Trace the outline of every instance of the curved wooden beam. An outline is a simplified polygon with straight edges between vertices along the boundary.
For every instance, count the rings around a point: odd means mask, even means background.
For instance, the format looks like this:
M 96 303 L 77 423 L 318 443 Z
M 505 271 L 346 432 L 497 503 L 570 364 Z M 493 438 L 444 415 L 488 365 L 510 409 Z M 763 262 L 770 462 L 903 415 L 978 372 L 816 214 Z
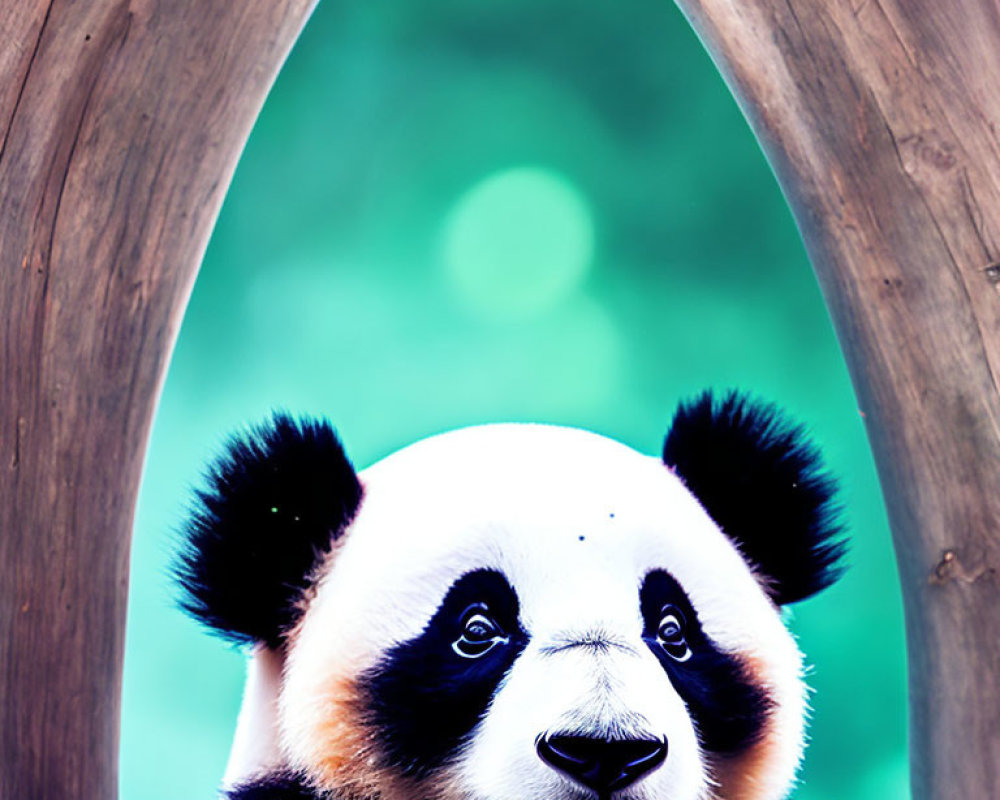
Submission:
M 233 168 L 272 81 L 316 0 L 0 0 L 0 305 L 0 798 L 117 799 L 117 747 L 130 534 L 142 463 L 154 407 L 185 304 Z
M 910 676 L 912 773 L 914 798 L 1000 798 L 1000 461 L 1000 29 L 1000 6 L 993 0 L 677 0 L 727 78 L 765 150 L 789 200 L 825 294 L 852 375 L 876 459 L 894 536 L 906 610 Z

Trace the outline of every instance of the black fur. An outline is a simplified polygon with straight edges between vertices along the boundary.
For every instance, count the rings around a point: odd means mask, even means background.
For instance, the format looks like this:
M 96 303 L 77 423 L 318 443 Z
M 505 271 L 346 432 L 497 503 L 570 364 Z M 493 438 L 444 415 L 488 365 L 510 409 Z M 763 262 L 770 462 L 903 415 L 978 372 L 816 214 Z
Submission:
M 184 532 L 186 541 L 173 572 L 184 593 L 180 603 L 185 610 L 232 642 L 243 644 L 260 641 L 276 647 L 297 616 L 297 601 L 309 585 L 312 569 L 357 511 L 363 489 L 331 426 L 323 420 L 300 419 L 277 413 L 268 422 L 244 434 L 230 437 L 226 450 L 208 469 L 207 487 L 198 491 Z
M 705 749 L 714 753 L 735 754 L 758 741 L 772 705 L 764 690 L 751 682 L 743 666 L 737 658 L 720 650 L 702 631 L 697 616 L 686 595 L 675 579 L 665 571 L 657 570 L 648 574 L 640 590 L 640 607 L 644 625 L 643 637 L 649 648 L 660 662 L 675 689 L 684 701 L 695 722 L 701 744 Z M 685 637 L 692 654 L 686 661 L 678 662 L 671 658 L 657 638 L 662 609 L 669 604 L 679 608 L 686 620 Z
M 664 464 L 674 469 L 725 533 L 737 543 L 743 553 L 768 580 L 766 588 L 775 602 L 781 605 L 805 599 L 833 583 L 842 573 L 841 561 L 846 549 L 833 498 L 836 486 L 824 467 L 818 450 L 811 444 L 803 428 L 787 421 L 774 405 L 753 401 L 733 391 L 717 402 L 709 391 L 678 408 L 663 447 Z
M 525 646 L 527 637 L 519 623 L 519 604 L 514 590 L 500 572 L 484 569 L 466 574 L 453 584 L 434 616 L 419 636 L 392 649 L 377 666 L 362 678 L 361 684 L 367 692 L 370 717 L 366 722 L 375 728 L 386 766 L 419 779 L 431 775 L 454 757 L 485 713 L 500 682 Z M 480 658 L 468 659 L 456 654 L 451 645 L 462 636 L 464 611 L 477 602 L 488 607 L 490 616 L 510 639 L 508 644 L 498 646 Z
M 329 795 L 318 794 L 312 790 L 301 776 L 295 773 L 283 772 L 276 772 L 257 777 L 245 783 L 226 793 L 226 800 L 337 800 Z

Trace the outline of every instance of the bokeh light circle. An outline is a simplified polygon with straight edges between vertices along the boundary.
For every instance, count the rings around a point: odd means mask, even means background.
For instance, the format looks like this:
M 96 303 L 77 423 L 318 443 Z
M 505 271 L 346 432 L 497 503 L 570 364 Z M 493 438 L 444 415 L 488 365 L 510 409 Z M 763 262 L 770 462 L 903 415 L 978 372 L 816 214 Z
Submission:
M 468 189 L 457 201 L 445 222 L 443 258 L 449 281 L 463 303 L 483 315 L 505 318 L 529 316 L 552 307 L 579 286 L 592 262 L 595 238 L 592 214 L 580 190 L 563 177 L 550 170 L 537 167 L 518 167 L 494 173 Z

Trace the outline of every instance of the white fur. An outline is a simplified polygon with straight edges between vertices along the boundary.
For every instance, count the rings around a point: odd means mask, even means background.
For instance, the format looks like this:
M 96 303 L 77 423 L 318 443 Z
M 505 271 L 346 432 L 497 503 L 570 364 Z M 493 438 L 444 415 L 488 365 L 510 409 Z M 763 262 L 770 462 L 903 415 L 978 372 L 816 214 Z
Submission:
M 653 568 L 667 569 L 687 592 L 706 634 L 723 648 L 748 658 L 775 705 L 769 734 L 775 746 L 756 779 L 757 790 L 739 800 L 776 800 L 788 793 L 802 751 L 805 708 L 800 653 L 744 559 L 678 479 L 658 459 L 644 456 L 612 440 L 578 430 L 534 425 L 498 425 L 466 429 L 418 442 L 361 473 L 365 494 L 360 511 L 322 573 L 316 596 L 292 639 L 280 694 L 280 742 L 287 762 L 308 769 L 321 761 L 329 744 L 320 735 L 329 714 L 341 712 L 336 699 L 325 694 L 335 678 L 351 679 L 375 663 L 390 647 L 419 635 L 454 580 L 474 568 L 494 568 L 506 575 L 519 597 L 522 622 L 532 641 L 514 665 L 469 746 L 447 777 L 466 800 L 566 800 L 585 796 L 542 762 L 534 751 L 535 736 L 571 721 L 599 729 L 627 719 L 637 735 L 666 735 L 670 750 L 664 765 L 621 794 L 623 800 L 707 800 L 712 779 L 685 706 L 642 640 L 638 596 L 641 580 Z M 599 627 L 624 645 L 604 653 L 574 650 L 547 656 L 539 651 L 546 643 Z M 232 762 L 249 775 L 255 768 L 237 736 Z M 243 715 L 269 723 L 245 707 L 274 700 L 248 691 Z
M 230 756 L 223 779 L 223 788 L 231 788 L 250 775 L 277 767 L 282 763 L 277 737 L 278 704 L 277 700 L 281 682 L 283 659 L 280 654 L 264 646 L 258 646 L 253 650 L 247 663 L 247 674 L 242 703 Z

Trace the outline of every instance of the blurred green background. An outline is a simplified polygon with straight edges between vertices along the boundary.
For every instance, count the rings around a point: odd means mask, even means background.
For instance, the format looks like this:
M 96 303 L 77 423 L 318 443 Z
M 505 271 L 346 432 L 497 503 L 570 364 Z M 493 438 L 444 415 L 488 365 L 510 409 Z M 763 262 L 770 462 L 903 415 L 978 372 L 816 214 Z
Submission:
M 853 544 L 850 573 L 830 591 L 795 608 L 790 621 L 812 666 L 814 721 L 797 800 L 900 800 L 907 796 L 903 622 L 889 534 L 861 419 L 826 310 L 788 210 L 761 152 L 721 79 L 682 16 L 668 0 L 483 0 L 473 3 L 444 0 L 325 1 L 318 9 L 276 83 L 239 166 L 189 306 L 155 422 L 136 524 L 125 678 L 121 796 L 125 800 L 211 799 L 224 766 L 242 688 L 242 655 L 202 632 L 174 609 L 166 568 L 187 493 L 226 432 L 277 407 L 330 416 L 359 468 L 417 438 L 466 424 L 502 420 L 537 420 L 584 427 L 618 438 L 646 452 L 657 452 L 676 402 L 706 387 L 741 387 L 778 402 L 808 424 L 841 479 Z

